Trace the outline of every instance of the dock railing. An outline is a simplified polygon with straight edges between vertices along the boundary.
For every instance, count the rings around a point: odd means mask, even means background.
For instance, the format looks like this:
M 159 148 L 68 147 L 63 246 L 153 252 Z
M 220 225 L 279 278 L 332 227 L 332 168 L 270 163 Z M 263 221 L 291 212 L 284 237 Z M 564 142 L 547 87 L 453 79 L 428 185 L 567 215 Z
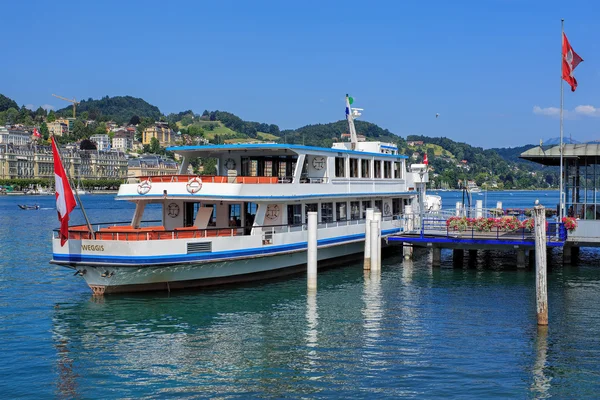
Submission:
M 403 214 L 400 219 L 403 232 L 407 234 L 418 235 L 422 237 L 429 236 L 452 238 L 523 240 L 534 240 L 533 220 L 522 213 L 518 215 L 506 215 L 494 209 L 475 209 L 458 211 L 453 209 L 451 210 L 441 210 L 430 212 Z M 548 241 L 565 241 L 568 235 L 564 223 L 548 220 L 546 232 Z

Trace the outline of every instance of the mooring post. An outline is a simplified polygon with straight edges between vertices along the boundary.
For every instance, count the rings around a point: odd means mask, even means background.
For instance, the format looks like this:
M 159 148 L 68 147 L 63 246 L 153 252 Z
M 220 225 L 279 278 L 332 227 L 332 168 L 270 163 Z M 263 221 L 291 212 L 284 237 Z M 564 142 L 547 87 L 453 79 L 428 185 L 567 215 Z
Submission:
M 308 220 L 307 227 L 308 231 L 307 250 L 307 283 L 308 289 L 317 289 L 317 212 L 311 211 L 313 212 L 308 212 Z
M 379 238 L 377 231 L 379 226 L 379 222 L 373 219 L 370 223 L 371 231 L 371 237 L 370 235 L 371 242 L 371 272 L 379 271 L 380 267 L 380 258 L 378 242 Z
M 378 228 L 377 233 L 378 239 L 377 243 L 378 247 L 378 262 L 379 270 L 381 267 L 381 260 L 382 254 L 381 249 L 382 237 L 381 233 L 382 219 L 382 215 L 381 211 L 375 211 L 374 214 L 373 218 L 378 224 Z
M 364 269 L 368 271 L 371 267 L 371 245 L 370 234 L 371 230 L 370 223 L 373 219 L 374 210 L 371 208 L 366 209 L 365 232 L 364 256 Z
M 546 247 L 546 228 L 545 207 L 541 205 L 536 205 L 533 210 L 535 231 L 535 245 L 536 267 L 536 299 L 537 321 L 538 325 L 548 325 L 548 310 L 547 287 L 547 270 Z

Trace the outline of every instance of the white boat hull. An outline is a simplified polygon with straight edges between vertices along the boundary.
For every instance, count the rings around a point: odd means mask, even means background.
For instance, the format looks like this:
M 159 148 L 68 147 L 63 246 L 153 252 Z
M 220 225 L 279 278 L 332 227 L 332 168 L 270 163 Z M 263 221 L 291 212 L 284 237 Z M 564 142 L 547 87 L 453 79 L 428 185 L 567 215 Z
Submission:
M 95 294 L 156 290 L 167 290 L 265 279 L 300 272 L 306 263 L 306 231 L 274 234 L 271 244 L 263 244 L 261 235 L 212 239 L 210 252 L 187 253 L 188 243 L 200 242 L 198 239 L 152 240 L 135 243 L 115 240 L 69 240 L 66 248 L 61 248 L 58 239 L 54 239 L 53 263 L 78 270 Z M 345 257 L 363 253 L 365 223 L 320 229 L 318 257 L 320 267 L 342 262 Z M 382 221 L 382 236 L 400 232 L 398 221 Z M 72 255 L 75 248 L 82 248 L 80 255 Z M 165 248 L 170 248 L 171 252 L 166 256 Z M 232 249 L 233 241 L 237 242 L 236 249 Z M 130 249 L 130 254 L 125 253 L 124 249 Z M 289 242 L 290 237 L 297 239 Z

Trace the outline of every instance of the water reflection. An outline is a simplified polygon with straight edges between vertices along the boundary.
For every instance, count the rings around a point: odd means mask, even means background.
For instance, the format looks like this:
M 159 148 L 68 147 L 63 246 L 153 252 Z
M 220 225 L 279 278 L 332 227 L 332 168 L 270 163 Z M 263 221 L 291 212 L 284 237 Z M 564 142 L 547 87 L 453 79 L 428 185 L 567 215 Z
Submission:
M 365 339 L 365 346 L 370 349 L 370 354 L 375 355 L 379 353 L 373 350 L 378 344 L 380 338 L 381 326 L 381 322 L 384 313 L 381 289 L 381 275 L 380 271 L 374 272 L 364 271 L 364 286 L 363 297 L 364 305 L 362 313 L 363 317 L 363 324 Z
M 550 382 L 552 378 L 546 375 L 545 371 L 547 367 L 548 335 L 548 326 L 538 326 L 536 345 L 536 357 L 533 369 L 533 381 L 531 387 L 531 391 L 535 393 L 535 398 L 547 398 L 551 397 L 549 393 L 551 386 Z
M 314 366 L 318 360 L 318 355 L 316 348 L 318 345 L 318 322 L 317 295 L 317 291 L 309 289 L 307 293 L 306 316 L 307 329 L 306 330 L 306 345 L 309 349 L 307 357 L 310 366 Z

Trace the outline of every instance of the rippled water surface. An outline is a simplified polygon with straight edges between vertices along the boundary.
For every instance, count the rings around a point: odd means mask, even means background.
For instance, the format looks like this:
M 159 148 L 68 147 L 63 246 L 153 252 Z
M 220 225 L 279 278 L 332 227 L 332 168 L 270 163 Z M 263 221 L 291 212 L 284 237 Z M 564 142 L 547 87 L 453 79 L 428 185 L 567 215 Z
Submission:
M 0 398 L 242 398 L 255 397 L 284 398 L 315 397 L 363 398 L 596 398 L 600 390 L 600 266 L 598 250 L 582 249 L 579 264 L 562 267 L 557 249 L 550 258 L 549 291 L 550 327 L 539 331 L 535 322 L 535 278 L 533 270 L 516 270 L 514 254 L 480 253 L 475 261 L 465 258 L 465 266 L 453 267 L 451 252 L 443 252 L 442 268 L 431 268 L 427 251 L 417 251 L 413 261 L 404 261 L 395 250 L 385 258 L 381 276 L 365 276 L 359 263 L 319 272 L 317 294 L 307 293 L 305 276 L 248 285 L 198 291 L 93 297 L 82 279 L 69 270 L 49 264 L 51 229 L 58 225 L 52 197 L 5 196 L 0 198 L 0 336 L 2 347 Z M 92 221 L 129 219 L 133 208 L 129 203 L 113 202 L 113 196 L 91 195 L 83 200 Z M 544 199 L 546 192 L 515 192 L 506 207 L 529 206 L 535 198 Z M 17 204 L 38 202 L 43 208 L 36 211 L 19 211 Z M 453 205 L 459 193 L 444 193 L 444 199 Z M 548 205 L 555 204 L 555 194 L 549 193 Z M 75 212 L 75 222 L 82 222 L 80 212 Z

